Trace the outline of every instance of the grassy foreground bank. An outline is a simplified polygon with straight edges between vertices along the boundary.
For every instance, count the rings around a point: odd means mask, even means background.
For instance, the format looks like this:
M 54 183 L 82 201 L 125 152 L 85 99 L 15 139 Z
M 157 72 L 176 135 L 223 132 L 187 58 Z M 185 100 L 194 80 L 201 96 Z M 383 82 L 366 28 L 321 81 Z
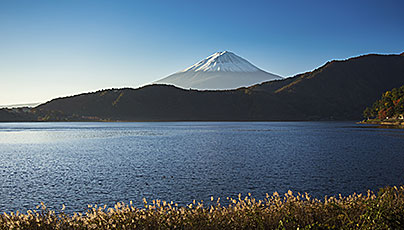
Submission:
M 206 207 L 200 203 L 195 202 L 185 207 L 179 207 L 174 204 L 158 200 L 149 202 L 145 200 L 145 207 L 140 209 L 133 206 L 119 203 L 113 208 L 105 209 L 105 207 L 90 207 L 86 213 L 77 213 L 73 215 L 57 214 L 43 205 L 39 211 L 29 211 L 25 214 L 18 213 L 4 213 L 0 215 L 0 229 L 298 229 L 404 229 L 404 186 L 400 187 L 387 187 L 382 189 L 376 194 L 370 191 L 366 194 L 355 194 L 345 197 L 332 197 L 322 200 L 312 199 L 306 194 L 293 195 L 290 191 L 281 197 L 277 192 L 263 200 L 256 200 L 250 196 L 230 199 L 230 204 L 225 206 L 220 205 L 220 199 L 214 200 L 217 205 Z

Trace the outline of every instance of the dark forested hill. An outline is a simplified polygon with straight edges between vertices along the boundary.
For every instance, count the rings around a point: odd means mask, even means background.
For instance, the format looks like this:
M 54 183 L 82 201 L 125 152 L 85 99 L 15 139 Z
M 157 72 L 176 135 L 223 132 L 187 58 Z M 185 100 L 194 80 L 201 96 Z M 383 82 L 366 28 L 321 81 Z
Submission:
M 68 97 L 55 99 L 39 106 L 31 111 L 40 120 L 118 120 L 141 121 L 173 120 L 356 120 L 361 119 L 363 110 L 377 99 L 387 90 L 404 84 L 404 57 L 399 55 L 366 55 L 342 61 L 332 61 L 313 71 L 282 80 L 268 82 L 246 88 L 224 91 L 207 91 L 185 90 L 165 85 L 151 85 L 135 89 L 128 88 L 105 90 Z
M 353 58 L 343 61 L 332 61 L 317 69 L 312 72 L 305 73 L 283 81 L 279 84 L 278 82 L 270 82 L 252 87 L 256 90 L 268 90 L 275 93 L 279 97 L 291 104 L 307 118 L 312 119 L 325 119 L 329 118 L 342 119 L 360 119 L 364 108 L 374 102 L 385 91 L 392 88 L 400 86 L 404 83 L 404 57 L 397 55 L 367 55 Z
M 279 98 L 269 96 L 264 94 L 256 95 L 249 92 L 243 89 L 227 91 L 205 91 L 185 90 L 177 88 L 173 86 L 161 85 L 151 85 L 136 89 L 128 89 L 106 90 L 88 94 L 84 94 L 66 98 L 56 99 L 42 105 L 37 108 L 42 114 L 45 111 L 60 111 L 66 115 L 74 115 L 114 120 L 140 120 L 145 121 L 164 120 L 266 120 L 264 119 L 283 120 L 285 115 L 289 120 L 293 118 L 294 112 L 288 108 L 288 104 L 283 103 Z
M 2 108 L 4 109 L 0 109 L 0 122 L 4 122 L 21 121 L 35 121 L 37 120 L 37 116 L 36 115 L 32 113 L 32 110 L 28 108 L 24 108 L 10 109 Z

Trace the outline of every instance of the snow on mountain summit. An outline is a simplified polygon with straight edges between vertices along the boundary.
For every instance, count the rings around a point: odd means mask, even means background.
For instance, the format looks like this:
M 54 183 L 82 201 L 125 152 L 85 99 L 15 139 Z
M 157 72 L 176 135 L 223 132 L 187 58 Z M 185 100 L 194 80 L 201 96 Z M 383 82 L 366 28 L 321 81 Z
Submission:
M 259 69 L 246 60 L 238 56 L 231 52 L 227 51 L 217 52 L 197 63 L 180 72 L 195 71 L 202 71 L 206 72 L 213 71 L 236 72 L 250 72 L 261 71 Z
M 246 87 L 266 81 L 283 79 L 280 76 L 266 72 L 258 68 L 246 60 L 229 51 L 225 51 L 221 52 L 217 52 L 182 71 L 180 71 L 155 82 L 157 83 L 174 85 L 178 87 L 206 90 L 216 90 L 235 89 L 241 87 Z

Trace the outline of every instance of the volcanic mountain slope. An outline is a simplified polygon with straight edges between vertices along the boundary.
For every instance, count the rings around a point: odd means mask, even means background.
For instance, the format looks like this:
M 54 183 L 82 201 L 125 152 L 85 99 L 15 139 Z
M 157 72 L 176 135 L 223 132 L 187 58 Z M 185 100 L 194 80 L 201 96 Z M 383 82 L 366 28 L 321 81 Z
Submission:
M 222 52 L 218 52 L 212 55 L 184 70 L 173 74 L 156 82 L 159 84 L 168 84 L 187 89 L 214 90 L 234 89 L 249 86 L 266 81 L 283 79 L 281 77 L 264 71 L 256 67 L 246 60 L 238 56 L 231 52 L 226 51 Z
M 219 91 L 209 91 L 187 90 L 165 85 L 151 85 L 136 89 L 122 89 L 106 90 L 63 98 L 55 99 L 34 109 L 36 114 L 46 114 L 49 120 L 57 120 L 73 116 L 79 119 L 95 118 L 111 120 L 149 121 L 166 120 L 311 120 L 356 120 L 361 119 L 363 109 L 371 104 L 385 91 L 404 84 L 404 57 L 399 55 L 367 55 L 342 61 L 332 61 L 313 71 L 282 80 L 277 80 L 235 90 Z

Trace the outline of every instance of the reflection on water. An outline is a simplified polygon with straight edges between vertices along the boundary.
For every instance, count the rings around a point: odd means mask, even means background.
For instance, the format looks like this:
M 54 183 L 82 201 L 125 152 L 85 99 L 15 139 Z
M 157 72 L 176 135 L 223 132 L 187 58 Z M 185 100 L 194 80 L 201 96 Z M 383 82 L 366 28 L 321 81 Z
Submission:
M 90 204 L 103 204 L 112 205 L 116 202 L 133 200 L 138 206 L 142 205 L 141 198 L 170 200 L 183 204 L 190 203 L 193 199 L 208 200 L 210 196 L 219 197 L 235 196 L 239 193 L 245 194 L 251 192 L 256 198 L 263 198 L 265 193 L 284 192 L 290 189 L 296 192 L 307 192 L 318 197 L 340 193 L 345 194 L 360 192 L 388 185 L 404 184 L 404 129 L 383 129 L 340 122 L 181 122 L 166 123 L 0 123 L 0 212 L 32 209 L 42 200 L 51 208 L 58 209 L 65 203 L 67 211 L 82 211 Z

